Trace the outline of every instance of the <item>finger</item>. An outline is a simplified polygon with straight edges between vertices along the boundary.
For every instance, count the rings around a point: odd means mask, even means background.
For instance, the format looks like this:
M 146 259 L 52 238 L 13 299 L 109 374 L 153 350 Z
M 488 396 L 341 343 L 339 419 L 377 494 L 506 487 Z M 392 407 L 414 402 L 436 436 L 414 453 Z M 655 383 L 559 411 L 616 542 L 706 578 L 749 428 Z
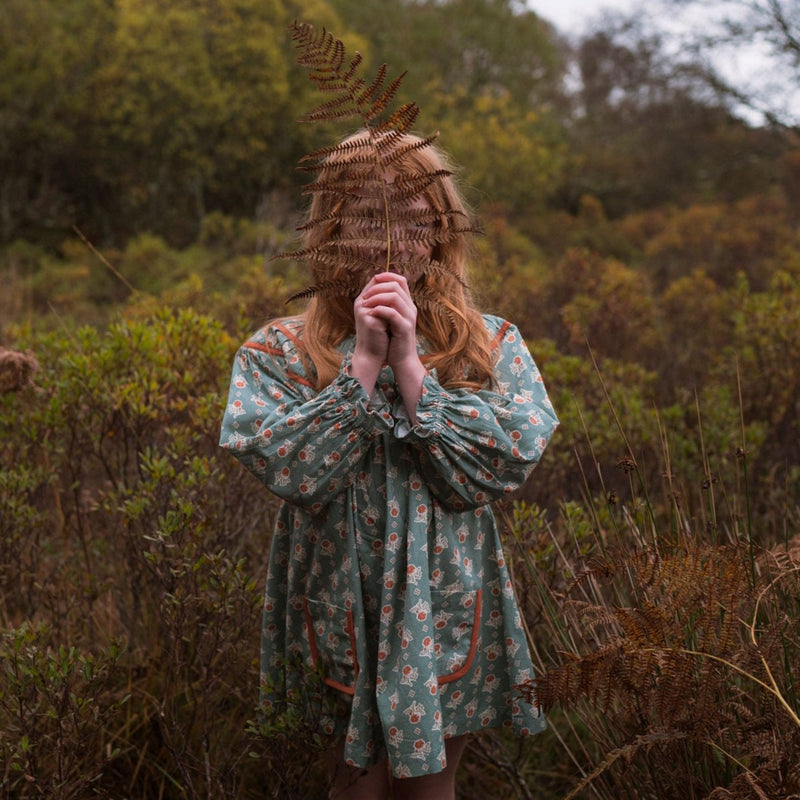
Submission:
M 379 294 L 365 300 L 363 307 L 365 313 L 380 308 L 391 308 L 406 316 L 411 316 L 416 314 L 416 306 L 409 299 L 396 294 Z
M 408 284 L 405 277 L 396 273 L 384 272 L 376 275 L 368 282 L 364 289 L 364 293 L 368 295 L 373 292 L 388 287 L 393 287 L 397 290 L 405 294 L 409 294 Z
M 407 286 L 401 283 L 385 281 L 365 289 L 361 296 L 364 303 L 369 304 L 374 303 L 376 299 L 382 300 L 391 296 L 399 299 L 408 306 L 413 306 L 413 299 Z

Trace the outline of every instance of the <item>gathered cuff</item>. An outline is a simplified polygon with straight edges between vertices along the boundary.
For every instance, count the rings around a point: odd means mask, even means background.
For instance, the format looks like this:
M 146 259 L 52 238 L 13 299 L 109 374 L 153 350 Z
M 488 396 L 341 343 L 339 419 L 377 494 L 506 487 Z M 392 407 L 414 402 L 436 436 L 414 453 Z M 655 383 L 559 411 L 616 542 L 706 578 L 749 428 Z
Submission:
M 452 401 L 452 396 L 440 385 L 436 369 L 431 369 L 423 379 L 422 392 L 416 408 L 416 423 L 412 424 L 410 416 L 401 399 L 396 402 L 393 412 L 397 421 L 394 430 L 395 436 L 399 439 L 415 438 L 424 439 L 437 435 L 437 421 L 441 418 L 440 410 L 447 407 Z
M 382 390 L 377 386 L 369 396 L 360 382 L 352 376 L 351 367 L 351 353 L 344 356 L 339 373 L 329 386 L 334 392 L 341 404 L 352 404 L 353 408 L 375 423 L 380 432 L 392 429 L 395 425 L 395 420 L 392 414 L 392 410 Z

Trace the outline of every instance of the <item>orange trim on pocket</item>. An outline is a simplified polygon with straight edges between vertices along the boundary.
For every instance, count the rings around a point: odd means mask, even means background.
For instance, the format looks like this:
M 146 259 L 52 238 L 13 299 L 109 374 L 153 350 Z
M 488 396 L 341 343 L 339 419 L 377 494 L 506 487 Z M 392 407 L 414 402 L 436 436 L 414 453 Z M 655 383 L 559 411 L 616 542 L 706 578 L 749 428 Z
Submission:
M 438 685 L 446 684 L 462 678 L 470 669 L 474 660 L 478 645 L 480 630 L 480 619 L 482 604 L 482 589 L 477 589 L 475 597 L 475 607 L 473 619 L 473 627 L 468 656 L 463 665 L 456 671 L 447 675 L 438 677 L 437 682 Z
M 359 674 L 358 661 L 356 653 L 356 645 L 353 614 L 351 610 L 346 609 L 346 623 L 345 632 L 348 636 L 353 654 L 354 674 L 352 686 L 348 686 L 328 677 L 323 678 L 324 684 L 349 695 L 355 695 L 355 683 Z M 319 669 L 320 664 L 319 653 L 311 615 L 307 598 L 304 598 L 304 607 L 310 653 L 315 668 Z

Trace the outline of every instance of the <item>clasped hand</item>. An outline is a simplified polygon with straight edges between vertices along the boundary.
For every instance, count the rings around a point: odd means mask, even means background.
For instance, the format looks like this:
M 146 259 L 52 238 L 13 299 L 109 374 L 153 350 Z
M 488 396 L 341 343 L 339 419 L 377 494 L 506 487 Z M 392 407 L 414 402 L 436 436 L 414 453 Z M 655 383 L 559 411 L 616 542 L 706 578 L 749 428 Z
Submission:
M 416 329 L 417 311 L 405 277 L 394 272 L 382 272 L 375 275 L 366 285 L 354 303 L 356 342 L 356 353 L 377 363 L 378 367 L 388 363 L 396 373 L 406 363 L 418 361 L 416 345 Z
M 390 272 L 383 272 L 374 276 L 366 285 L 354 302 L 356 341 L 351 368 L 353 376 L 359 380 L 369 395 L 372 391 L 381 368 L 386 363 L 392 368 L 396 382 L 412 423 L 416 423 L 416 406 L 422 392 L 422 386 L 426 371 L 417 353 L 416 340 L 417 308 L 411 296 L 405 276 Z

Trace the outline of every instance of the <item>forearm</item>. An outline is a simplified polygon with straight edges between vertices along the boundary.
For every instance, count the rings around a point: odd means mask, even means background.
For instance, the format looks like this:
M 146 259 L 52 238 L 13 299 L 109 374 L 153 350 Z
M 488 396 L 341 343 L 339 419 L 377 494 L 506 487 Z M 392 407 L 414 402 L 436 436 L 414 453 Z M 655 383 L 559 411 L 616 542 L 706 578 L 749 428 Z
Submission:
M 415 351 L 412 356 L 405 361 L 397 364 L 393 367 L 395 380 L 407 411 L 412 425 L 417 423 L 416 409 L 422 394 L 423 382 L 428 372 Z
M 359 382 L 368 396 L 372 394 L 382 365 L 377 358 L 361 351 L 357 346 L 351 359 L 350 370 L 351 376 Z

